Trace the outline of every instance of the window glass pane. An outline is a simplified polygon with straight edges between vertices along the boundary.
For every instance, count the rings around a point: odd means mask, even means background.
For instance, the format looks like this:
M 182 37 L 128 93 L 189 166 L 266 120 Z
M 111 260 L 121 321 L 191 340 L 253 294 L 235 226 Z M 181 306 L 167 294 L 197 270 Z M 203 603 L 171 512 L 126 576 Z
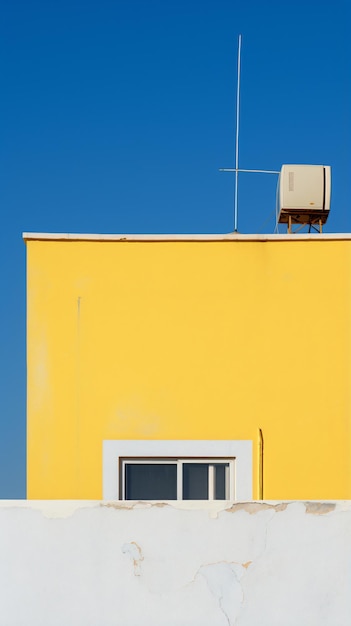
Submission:
M 125 499 L 130 500 L 161 500 L 159 499 L 173 500 L 177 500 L 177 468 L 176 464 L 157 464 L 145 463 L 139 464 L 125 463 Z
M 215 486 L 215 490 L 214 499 L 219 500 L 226 499 L 226 468 L 229 467 L 229 464 L 214 464 L 214 469 L 215 477 L 214 475 Z
M 195 500 L 199 499 L 208 500 L 208 464 L 196 463 L 183 463 L 183 499 L 188 499 Z

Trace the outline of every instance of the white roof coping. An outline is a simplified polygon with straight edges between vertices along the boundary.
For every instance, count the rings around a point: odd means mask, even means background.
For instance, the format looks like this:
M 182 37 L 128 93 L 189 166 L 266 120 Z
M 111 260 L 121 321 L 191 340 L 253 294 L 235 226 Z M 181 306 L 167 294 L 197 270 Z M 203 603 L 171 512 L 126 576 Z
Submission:
M 270 241 L 304 241 L 311 240 L 315 241 L 324 240 L 351 240 L 351 233 L 335 233 L 281 234 L 240 234 L 236 233 L 220 234 L 92 234 L 70 233 L 35 233 L 25 232 L 22 234 L 24 241 L 31 241 L 35 240 L 46 241 L 93 241 L 146 242 L 189 241 L 193 242 L 202 241 L 259 241 L 263 242 Z

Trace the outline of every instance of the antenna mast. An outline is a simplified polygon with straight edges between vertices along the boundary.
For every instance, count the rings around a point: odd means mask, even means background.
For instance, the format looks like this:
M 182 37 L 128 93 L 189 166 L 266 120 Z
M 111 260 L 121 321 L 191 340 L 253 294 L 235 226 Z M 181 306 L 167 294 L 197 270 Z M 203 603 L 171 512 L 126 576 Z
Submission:
M 239 137 L 240 115 L 240 89 L 241 67 L 241 50 L 242 36 L 241 33 L 238 38 L 237 76 L 236 110 L 236 127 L 235 150 L 235 168 L 220 168 L 219 171 L 226 172 L 235 172 L 234 206 L 234 232 L 238 233 L 238 184 L 239 172 L 241 172 L 275 174 L 280 174 L 280 172 L 273 170 L 251 169 L 239 169 Z
M 240 33 L 238 40 L 238 46 L 237 69 L 237 83 L 236 106 L 236 130 L 235 153 L 235 181 L 234 204 L 234 232 L 238 232 L 238 185 L 239 151 L 239 132 L 240 110 L 240 82 L 241 60 L 241 43 L 242 37 Z

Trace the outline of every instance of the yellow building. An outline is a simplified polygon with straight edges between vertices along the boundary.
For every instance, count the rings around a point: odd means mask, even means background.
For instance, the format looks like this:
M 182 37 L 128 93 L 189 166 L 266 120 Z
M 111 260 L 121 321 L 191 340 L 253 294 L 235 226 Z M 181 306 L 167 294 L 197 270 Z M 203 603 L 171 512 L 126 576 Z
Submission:
M 27 497 L 31 499 L 131 499 L 224 499 L 351 499 L 350 402 L 351 237 L 346 235 L 214 236 L 138 236 L 24 234 L 27 247 L 27 360 L 28 364 L 27 471 Z

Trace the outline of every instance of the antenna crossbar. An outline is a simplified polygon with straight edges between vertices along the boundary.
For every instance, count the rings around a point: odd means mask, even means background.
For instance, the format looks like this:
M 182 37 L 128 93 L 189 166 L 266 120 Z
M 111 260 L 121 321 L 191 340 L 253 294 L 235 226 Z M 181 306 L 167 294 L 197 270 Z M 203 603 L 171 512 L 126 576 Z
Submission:
M 258 173 L 279 174 L 280 174 L 280 171 L 271 170 L 251 169 L 230 168 L 220 168 L 219 171 L 224 172 L 241 172 Z

